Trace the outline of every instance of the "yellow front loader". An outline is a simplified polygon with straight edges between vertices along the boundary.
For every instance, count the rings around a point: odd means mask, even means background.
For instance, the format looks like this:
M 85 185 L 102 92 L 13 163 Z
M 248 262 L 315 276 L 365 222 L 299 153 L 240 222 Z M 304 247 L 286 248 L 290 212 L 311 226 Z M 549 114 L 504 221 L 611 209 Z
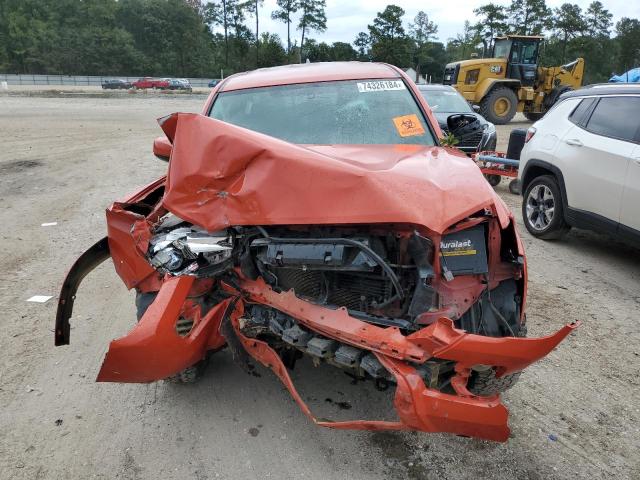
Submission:
M 582 84 L 584 69 L 584 60 L 579 58 L 568 64 L 556 67 L 542 67 L 538 65 L 540 46 L 545 37 L 537 36 L 509 35 L 495 39 L 492 58 L 474 59 L 446 64 L 443 83 L 454 86 L 469 102 L 480 106 L 480 114 L 493 124 L 507 124 L 517 112 L 523 112 L 528 119 L 535 121 L 542 117 L 565 91 L 579 88 Z

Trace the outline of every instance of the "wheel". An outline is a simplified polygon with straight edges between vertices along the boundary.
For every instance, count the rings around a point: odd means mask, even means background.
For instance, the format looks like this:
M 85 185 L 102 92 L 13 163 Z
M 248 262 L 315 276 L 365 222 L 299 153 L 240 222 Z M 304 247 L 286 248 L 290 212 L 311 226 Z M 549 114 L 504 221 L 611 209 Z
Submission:
M 563 204 L 561 192 L 555 177 L 548 175 L 544 175 L 536 178 L 528 185 L 524 195 L 522 206 L 522 214 L 525 225 L 528 231 L 536 237 L 547 240 L 556 239 L 560 238 L 569 231 L 570 228 L 564 220 Z
M 483 396 L 489 396 L 504 392 L 514 386 L 517 382 L 522 372 L 517 372 L 497 378 L 495 372 L 491 367 L 486 370 L 478 371 L 473 371 L 469 379 L 468 388 L 473 394 Z M 526 325 L 522 325 L 516 336 L 522 338 L 527 337 L 527 329 Z
M 174 375 L 170 376 L 164 380 L 171 383 L 184 384 L 189 384 L 198 382 L 203 376 L 205 371 L 208 364 L 208 355 L 206 358 L 198 362 L 192 366 L 188 367 Z
M 501 176 L 492 174 L 490 175 L 485 175 L 485 177 L 489 184 L 493 187 L 494 187 L 500 184 L 501 180 Z
M 533 122 L 540 120 L 544 115 L 544 113 L 542 112 L 523 112 L 524 116 L 529 120 Z
M 562 94 L 569 91 L 573 90 L 573 88 L 569 86 L 565 85 L 561 85 L 552 89 L 552 91 L 544 98 L 543 103 L 545 110 L 549 110 L 557 101 Z
M 513 387 L 517 382 L 522 372 L 517 372 L 497 378 L 494 370 L 490 368 L 486 370 L 473 372 L 469 380 L 469 384 L 468 388 L 473 394 L 481 396 L 488 396 L 503 392 Z
M 519 195 L 520 193 L 520 185 L 517 179 L 514 179 L 509 182 L 508 186 L 510 193 L 514 194 L 515 195 Z
M 205 358 L 175 374 L 165 379 L 165 381 L 172 383 L 181 383 L 185 384 L 194 383 L 201 379 L 208 364 L 209 358 L 208 354 Z M 137 321 L 141 321 L 140 320 L 148 308 L 153 302 L 157 294 L 156 292 L 141 293 L 139 291 L 136 295 L 136 307 Z
M 480 114 L 487 120 L 495 124 L 502 125 L 508 123 L 515 115 L 518 103 L 517 97 L 514 91 L 507 87 L 496 87 L 487 94 L 482 100 L 480 104 Z

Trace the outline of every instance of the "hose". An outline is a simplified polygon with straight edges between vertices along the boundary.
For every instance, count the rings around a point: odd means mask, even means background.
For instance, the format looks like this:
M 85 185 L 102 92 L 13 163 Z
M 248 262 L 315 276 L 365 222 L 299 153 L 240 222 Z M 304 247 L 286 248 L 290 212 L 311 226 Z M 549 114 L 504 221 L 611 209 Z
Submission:
M 404 297 L 404 292 L 396 274 L 390 266 L 374 251 L 369 247 L 361 242 L 352 239 L 344 238 L 291 238 L 273 237 L 268 234 L 264 228 L 260 226 L 255 226 L 260 232 L 269 242 L 282 243 L 315 244 L 313 243 L 330 243 L 348 245 L 358 248 L 367 254 L 373 260 L 378 264 L 389 277 L 396 291 L 398 299 L 402 300 Z

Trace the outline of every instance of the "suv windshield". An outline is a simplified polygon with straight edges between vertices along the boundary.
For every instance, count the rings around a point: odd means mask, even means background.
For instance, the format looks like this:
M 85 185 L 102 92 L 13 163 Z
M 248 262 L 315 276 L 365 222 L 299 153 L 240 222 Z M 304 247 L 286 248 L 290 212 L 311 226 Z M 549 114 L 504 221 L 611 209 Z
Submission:
M 257 88 L 219 93 L 210 113 L 211 117 L 297 144 L 407 144 L 434 145 L 435 141 L 427 122 L 411 93 L 402 80 L 355 80 L 311 83 Z
M 472 112 L 472 110 L 467 102 L 458 92 L 441 89 L 420 89 L 420 92 L 428 103 L 433 112 L 456 113 L 465 113 Z

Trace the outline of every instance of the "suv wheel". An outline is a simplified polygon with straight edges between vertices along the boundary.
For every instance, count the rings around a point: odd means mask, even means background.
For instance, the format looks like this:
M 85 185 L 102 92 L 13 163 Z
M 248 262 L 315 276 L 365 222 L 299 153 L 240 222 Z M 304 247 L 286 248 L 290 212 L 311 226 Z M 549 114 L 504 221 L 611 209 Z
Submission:
M 522 206 L 522 214 L 525 225 L 528 231 L 536 237 L 547 240 L 556 239 L 560 238 L 569 231 L 570 227 L 565 223 L 563 209 L 562 198 L 558 184 L 556 180 L 553 176 L 545 175 L 536 178 L 528 185 L 524 195 Z

